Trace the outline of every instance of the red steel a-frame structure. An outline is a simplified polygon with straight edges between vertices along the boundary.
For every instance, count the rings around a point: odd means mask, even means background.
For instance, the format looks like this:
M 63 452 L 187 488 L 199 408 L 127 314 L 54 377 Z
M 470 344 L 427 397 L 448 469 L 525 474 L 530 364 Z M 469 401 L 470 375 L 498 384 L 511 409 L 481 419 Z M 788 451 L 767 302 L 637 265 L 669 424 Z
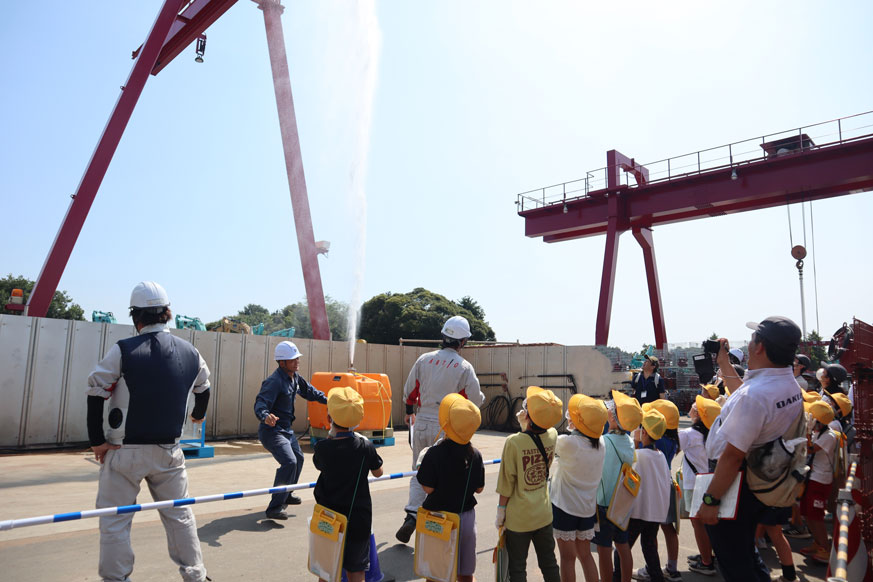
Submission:
M 45 315 L 101 183 L 150 74 L 155 76 L 231 7 L 238 0 L 165 0 L 143 45 L 132 54 L 135 62 L 79 185 L 27 303 L 26 314 L 41 317 Z M 263 11 L 286 166 L 313 334 L 314 339 L 331 339 L 312 225 L 282 28 L 280 18 L 284 9 L 279 0 L 254 0 Z
M 655 226 L 873 190 L 873 135 L 869 131 L 873 111 L 803 128 L 642 165 L 614 150 L 607 152 L 607 167 L 586 174 L 586 178 L 519 194 L 517 198 L 518 214 L 525 219 L 525 234 L 551 243 L 604 234 L 606 238 L 595 338 L 596 345 L 606 345 L 608 340 L 619 236 L 629 229 L 643 249 L 656 346 L 663 349 L 667 342 L 652 232 Z M 823 131 L 830 141 L 816 145 L 806 132 Z M 627 175 L 634 176 L 636 184 L 628 182 Z

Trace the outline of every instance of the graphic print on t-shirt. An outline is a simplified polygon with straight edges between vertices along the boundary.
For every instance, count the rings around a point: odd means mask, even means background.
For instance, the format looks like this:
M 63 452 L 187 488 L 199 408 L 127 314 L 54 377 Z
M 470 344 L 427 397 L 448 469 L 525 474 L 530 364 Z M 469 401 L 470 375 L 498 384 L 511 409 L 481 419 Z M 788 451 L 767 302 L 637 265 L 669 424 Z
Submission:
M 546 465 L 539 451 L 535 445 L 532 449 L 523 449 L 522 464 L 522 470 L 524 477 L 524 482 L 528 490 L 533 490 L 543 485 L 546 480 Z

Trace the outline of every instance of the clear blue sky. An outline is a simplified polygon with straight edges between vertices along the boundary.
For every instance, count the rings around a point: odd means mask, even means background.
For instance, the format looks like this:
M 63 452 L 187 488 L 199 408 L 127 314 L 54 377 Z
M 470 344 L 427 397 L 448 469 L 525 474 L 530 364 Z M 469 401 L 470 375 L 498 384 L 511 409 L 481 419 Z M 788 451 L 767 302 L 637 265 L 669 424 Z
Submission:
M 316 239 L 331 241 L 330 258 L 320 260 L 326 294 L 351 301 L 359 250 L 358 222 L 366 222 L 363 297 L 424 287 L 456 300 L 468 294 L 482 305 L 500 340 L 593 344 L 604 237 L 550 245 L 524 237 L 524 221 L 515 214 L 515 193 L 575 178 L 605 164 L 605 151 L 615 148 L 643 163 L 873 109 L 871 74 L 873 4 L 869 2 L 730 2 L 625 3 L 619 13 L 603 3 L 495 1 L 399 2 L 349 2 L 285 2 L 284 28 Z M 192 46 L 156 77 L 150 78 L 93 206 L 60 285 L 85 308 L 125 314 L 130 288 L 144 278 L 165 284 L 176 312 L 212 320 L 255 302 L 273 310 L 304 297 L 261 11 L 242 0 L 209 29 L 205 63 L 196 65 Z M 155 0 L 106 5 L 48 0 L 34 4 L 7 2 L 0 24 L 0 120 L 1 272 L 36 277 L 131 65 L 130 52 L 142 43 L 161 4 Z M 776 313 L 800 319 L 797 273 L 791 258 L 787 214 L 783 208 L 659 227 L 654 234 L 669 341 L 697 341 L 715 331 L 730 338 L 747 339 L 744 323 Z M 852 315 L 873 323 L 870 218 L 873 214 L 873 193 L 814 203 L 817 279 L 806 261 L 808 328 L 816 327 L 813 282 L 817 280 L 820 327 L 827 336 Z M 610 343 L 631 349 L 653 340 L 641 251 L 627 233 L 621 239 Z M 355 201 L 353 175 L 362 178 L 367 210 Z M 802 238 L 800 206 L 792 207 L 795 242 Z

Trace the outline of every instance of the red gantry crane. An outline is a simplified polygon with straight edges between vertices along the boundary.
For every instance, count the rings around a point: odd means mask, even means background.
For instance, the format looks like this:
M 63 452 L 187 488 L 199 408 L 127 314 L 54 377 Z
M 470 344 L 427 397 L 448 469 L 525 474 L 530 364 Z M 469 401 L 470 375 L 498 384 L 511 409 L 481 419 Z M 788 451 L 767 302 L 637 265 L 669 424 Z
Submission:
M 642 165 L 614 150 L 607 152 L 607 167 L 587 173 L 582 179 L 517 194 L 517 213 L 525 219 L 525 235 L 551 243 L 604 234 L 606 241 L 596 325 L 595 344 L 606 345 L 608 340 L 619 236 L 629 229 L 643 249 L 656 346 L 663 349 L 667 342 L 652 232 L 654 226 L 864 192 L 873 189 L 873 111 Z M 633 176 L 635 184 L 629 182 L 628 175 Z
M 201 62 L 206 40 L 204 31 L 238 0 L 165 0 L 145 41 L 132 55 L 135 62 L 75 193 L 28 301 L 25 314 L 44 318 L 79 234 L 129 120 L 150 75 L 156 75 L 187 47 L 196 40 L 197 59 Z M 253 0 L 263 12 L 288 180 L 313 334 L 314 339 L 331 339 L 317 257 L 319 251 L 314 238 L 289 74 L 283 31 L 280 18 L 284 8 L 279 0 Z

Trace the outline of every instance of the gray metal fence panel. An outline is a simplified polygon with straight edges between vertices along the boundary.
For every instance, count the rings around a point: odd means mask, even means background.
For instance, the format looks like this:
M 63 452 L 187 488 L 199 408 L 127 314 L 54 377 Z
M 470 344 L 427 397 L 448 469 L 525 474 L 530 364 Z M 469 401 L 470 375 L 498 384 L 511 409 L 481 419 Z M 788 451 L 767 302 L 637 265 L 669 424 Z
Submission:
M 254 403 L 263 381 L 266 377 L 265 370 L 265 364 L 267 360 L 268 336 L 245 336 L 245 350 L 242 386 L 242 396 L 240 404 L 240 434 L 254 434 L 258 431 L 259 421 L 255 416 L 253 411 Z
M 106 324 L 77 321 L 73 324 L 73 330 L 69 347 L 69 365 L 65 380 L 64 401 L 60 442 L 66 443 L 87 441 L 88 437 L 86 424 L 87 404 L 86 392 L 87 388 L 87 379 L 100 358 Z
M 218 396 L 215 409 L 216 421 L 215 436 L 233 436 L 239 434 L 239 423 L 240 395 L 242 350 L 243 336 L 239 334 L 221 333 L 219 341 L 220 356 L 218 364 L 218 371 L 217 390 Z
M 0 315 L 0 398 L 3 404 L 0 408 L 0 447 L 16 447 L 20 445 L 20 436 L 23 428 L 22 423 L 26 393 L 27 374 L 29 369 L 31 336 L 33 328 L 33 318 L 13 315 Z
M 24 446 L 59 442 L 58 433 L 60 422 L 61 405 L 65 384 L 68 336 L 71 325 L 70 320 L 46 319 L 38 319 L 31 375 L 29 396 L 24 417 L 25 427 Z
M 211 396 L 204 425 L 207 437 L 213 436 L 215 432 L 216 416 L 215 411 L 221 396 L 218 389 L 218 339 L 221 334 L 215 332 L 199 331 L 195 331 L 193 337 L 193 343 L 203 358 L 210 371 Z

